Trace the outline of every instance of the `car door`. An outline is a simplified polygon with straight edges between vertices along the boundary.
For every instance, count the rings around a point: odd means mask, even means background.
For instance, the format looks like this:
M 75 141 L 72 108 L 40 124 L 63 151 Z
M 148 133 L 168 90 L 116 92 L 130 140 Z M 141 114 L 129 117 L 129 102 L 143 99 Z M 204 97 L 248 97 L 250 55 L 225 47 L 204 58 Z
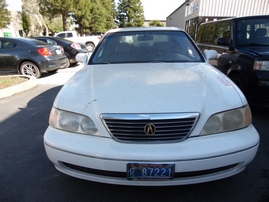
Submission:
M 8 72 L 17 71 L 17 59 L 18 61 L 16 46 L 17 48 L 17 44 L 16 42 L 12 40 L 7 38 L 8 39 L 0 39 L 0 45 L 1 43 L 0 50 L 0 71 L 6 71 Z

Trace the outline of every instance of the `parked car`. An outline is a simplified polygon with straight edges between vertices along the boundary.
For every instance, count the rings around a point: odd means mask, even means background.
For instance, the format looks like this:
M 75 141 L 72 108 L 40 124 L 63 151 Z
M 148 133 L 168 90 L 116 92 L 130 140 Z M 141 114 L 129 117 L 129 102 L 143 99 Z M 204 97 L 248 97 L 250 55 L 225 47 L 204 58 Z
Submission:
M 79 43 L 75 43 L 69 40 L 62 38 L 58 37 L 46 36 L 40 36 L 38 37 L 32 37 L 35 39 L 40 40 L 53 45 L 59 45 L 63 47 L 65 54 L 68 58 L 71 65 L 77 64 L 76 57 L 77 54 L 79 53 L 83 53 L 88 54 L 89 52 L 89 51 L 84 44 Z
M 48 45 L 48 44 L 38 40 L 25 38 L 20 38 L 0 37 L 0 72 L 15 72 L 23 75 L 34 76 L 38 79 L 41 75 L 41 73 L 48 72 L 54 72 L 61 68 L 65 68 L 68 67 L 68 60 L 64 53 L 62 46 Z
M 250 104 L 261 107 L 269 107 L 269 15 L 264 16 L 252 16 L 233 18 L 205 23 L 200 25 L 196 41 L 201 51 L 208 50 L 216 50 L 219 54 L 218 60 L 211 60 L 210 63 L 220 70 L 229 77 L 230 77 L 233 82 L 236 83 L 246 96 Z
M 101 35 L 87 36 L 79 36 L 79 34 L 75 31 L 61 31 L 63 32 L 55 33 L 54 37 L 59 37 L 67 39 L 77 43 L 81 43 L 85 45 L 90 52 L 92 52 L 99 42 L 101 38 Z
M 209 64 L 208 60 L 217 57 L 217 52 L 212 50 L 206 51 L 204 57 L 188 34 L 183 29 L 168 27 L 127 28 L 110 30 L 104 36 L 88 60 L 84 54 L 78 54 L 77 59 L 82 62 L 88 61 L 82 69 L 65 84 L 55 99 L 50 115 L 48 127 L 44 135 L 44 145 L 48 157 L 59 171 L 74 177 L 104 183 L 140 186 L 154 186 L 177 185 L 200 183 L 225 178 L 241 172 L 254 158 L 259 146 L 259 135 L 252 123 L 251 111 L 247 101 L 240 89 L 226 76 Z

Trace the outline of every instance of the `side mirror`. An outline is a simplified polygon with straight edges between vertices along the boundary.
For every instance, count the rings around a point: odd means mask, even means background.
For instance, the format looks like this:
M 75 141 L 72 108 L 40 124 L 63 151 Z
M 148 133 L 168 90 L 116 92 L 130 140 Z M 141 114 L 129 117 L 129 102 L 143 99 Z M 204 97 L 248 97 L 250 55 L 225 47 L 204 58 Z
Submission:
M 223 37 L 224 38 L 218 38 L 217 43 L 219 45 L 225 45 L 229 46 L 229 42 L 228 39 Z
M 217 59 L 218 58 L 218 54 L 217 51 L 213 50 L 205 50 L 204 53 L 204 55 L 207 61 L 211 60 L 212 59 Z
M 76 60 L 81 63 L 86 64 L 88 60 L 88 55 L 84 53 L 78 53 L 76 56 Z

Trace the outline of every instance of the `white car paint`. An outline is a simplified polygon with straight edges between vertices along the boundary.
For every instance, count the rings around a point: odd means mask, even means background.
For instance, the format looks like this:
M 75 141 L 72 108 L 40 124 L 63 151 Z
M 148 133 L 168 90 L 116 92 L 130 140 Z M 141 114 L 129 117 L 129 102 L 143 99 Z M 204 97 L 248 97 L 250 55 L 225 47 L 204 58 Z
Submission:
M 158 63 L 138 63 L 94 64 L 86 65 L 66 83 L 57 96 L 54 103 L 54 108 L 90 117 L 99 131 L 94 135 L 88 135 L 65 131 L 49 126 L 44 135 L 44 143 L 47 155 L 59 171 L 78 178 L 105 183 L 126 185 L 153 186 L 179 185 L 205 182 L 225 178 L 236 174 L 244 170 L 245 166 L 252 161 L 256 154 L 259 144 L 259 135 L 252 124 L 240 129 L 217 134 L 201 135 L 203 128 L 210 117 L 214 114 L 247 106 L 247 101 L 242 93 L 233 82 L 220 72 L 206 62 L 168 63 L 162 62 Z M 160 116 L 168 114 L 174 114 L 199 113 L 199 118 L 188 138 L 183 141 L 152 143 L 140 143 L 119 141 L 112 136 L 102 120 L 102 114 L 136 114 L 147 115 L 154 114 Z M 182 173 L 200 171 L 206 172 L 210 170 L 235 164 L 231 168 L 216 172 L 211 172 L 203 175 L 176 177 L 171 180 L 129 180 L 125 177 L 112 176 L 116 172 L 126 173 L 126 167 L 128 163 L 175 164 L 175 173 Z M 89 172 L 66 166 L 63 162 L 87 169 Z M 110 175 L 89 173 L 96 171 L 107 171 Z M 159 28 L 159 30 L 179 30 L 174 28 Z M 214 53 L 205 56 L 210 58 Z M 149 27 L 141 30 L 150 30 Z

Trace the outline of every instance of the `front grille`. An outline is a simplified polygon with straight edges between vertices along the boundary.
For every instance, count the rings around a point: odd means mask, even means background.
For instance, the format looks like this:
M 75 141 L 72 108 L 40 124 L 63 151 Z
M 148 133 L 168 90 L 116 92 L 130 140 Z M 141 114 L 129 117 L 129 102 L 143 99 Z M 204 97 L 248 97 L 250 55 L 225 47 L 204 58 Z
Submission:
M 117 141 L 132 142 L 151 143 L 168 142 L 183 141 L 189 136 L 197 121 L 200 113 L 173 113 L 171 114 L 101 114 L 101 118 L 108 131 L 114 139 L 119 140 Z

